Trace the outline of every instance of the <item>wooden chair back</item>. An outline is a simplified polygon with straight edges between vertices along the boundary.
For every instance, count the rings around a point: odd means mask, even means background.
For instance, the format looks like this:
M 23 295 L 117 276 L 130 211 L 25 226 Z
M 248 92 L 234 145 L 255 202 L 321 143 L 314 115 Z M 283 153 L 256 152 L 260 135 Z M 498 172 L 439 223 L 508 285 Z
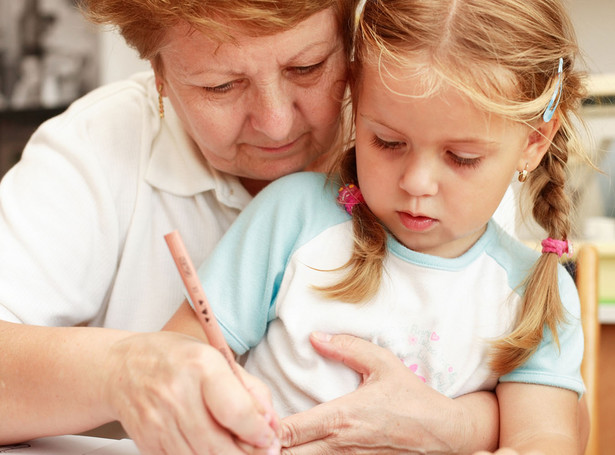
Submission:
M 585 455 L 600 455 L 599 440 L 599 404 L 598 400 L 599 372 L 600 326 L 598 314 L 599 303 L 598 282 L 598 272 L 599 256 L 596 247 L 590 244 L 586 244 L 581 246 L 576 256 L 575 265 L 575 280 L 580 298 L 582 323 L 584 334 L 584 356 L 581 368 L 581 372 L 587 389 L 585 396 L 588 406 L 591 428 Z

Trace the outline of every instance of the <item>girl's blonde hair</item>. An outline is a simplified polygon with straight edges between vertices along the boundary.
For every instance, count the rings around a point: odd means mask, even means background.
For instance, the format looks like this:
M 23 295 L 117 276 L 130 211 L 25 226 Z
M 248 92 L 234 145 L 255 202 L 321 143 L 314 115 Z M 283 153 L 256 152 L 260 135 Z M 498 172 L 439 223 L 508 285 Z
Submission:
M 567 240 L 571 230 L 571 202 L 565 188 L 568 158 L 574 155 L 584 157 L 580 139 L 573 125 L 585 93 L 581 73 L 574 68 L 578 48 L 572 25 L 560 0 L 367 0 L 358 24 L 351 75 L 351 89 L 355 98 L 361 81 L 363 65 L 378 65 L 381 72 L 386 72 L 389 65 L 406 70 L 413 76 L 421 75 L 425 96 L 433 95 L 444 85 L 453 86 L 485 111 L 536 127 L 557 88 L 559 58 L 563 59 L 562 92 L 556 115 L 561 125 L 538 168 L 529 174 L 525 184 L 523 197 L 529 198 L 533 217 L 551 238 Z M 542 341 L 544 325 L 549 327 L 557 343 L 557 327 L 564 319 L 557 278 L 558 257 L 554 254 L 542 254 L 524 284 L 523 302 L 519 319 L 512 333 L 495 342 L 491 366 L 501 376 L 524 364 Z M 324 290 L 328 296 L 348 301 L 360 301 L 373 295 L 379 286 L 386 252 L 386 231 L 365 204 L 353 208 L 355 243 L 347 277 L 340 283 Z M 357 181 L 354 149 L 350 149 L 335 168 L 343 184 Z
M 259 36 L 269 35 L 288 30 L 314 14 L 330 8 L 335 12 L 348 56 L 350 52 L 355 11 L 357 0 L 79 0 L 80 8 L 88 19 L 95 23 L 111 25 L 117 28 L 129 45 L 137 50 L 141 58 L 150 60 L 156 69 L 162 71 L 159 55 L 161 48 L 165 45 L 166 31 L 177 24 L 186 24 L 221 42 L 231 39 L 235 27 L 240 26 L 242 32 Z

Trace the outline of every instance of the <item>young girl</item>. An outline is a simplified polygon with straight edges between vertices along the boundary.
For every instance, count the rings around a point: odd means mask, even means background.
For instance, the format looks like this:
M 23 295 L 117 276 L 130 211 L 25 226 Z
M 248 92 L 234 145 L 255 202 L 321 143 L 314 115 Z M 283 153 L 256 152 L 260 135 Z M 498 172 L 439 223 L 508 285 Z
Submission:
M 298 412 L 354 390 L 361 380 L 353 370 L 319 357 L 308 342 L 312 333 L 351 333 L 388 348 L 417 376 L 444 395 L 454 397 L 478 390 L 496 390 L 500 406 L 501 446 L 559 454 L 576 453 L 576 405 L 584 389 L 579 372 L 583 349 L 578 298 L 573 280 L 557 262 L 562 254 L 569 253 L 570 203 L 565 191 L 566 163 L 571 155 L 582 155 L 572 121 L 583 94 L 580 78 L 573 66 L 577 47 L 570 23 L 559 0 L 367 0 L 359 22 L 351 86 L 356 129 L 355 146 L 343 156 L 329 184 L 323 174 L 299 173 L 269 185 L 239 218 L 199 274 L 231 348 L 239 354 L 250 351 L 244 368 L 269 384 L 277 411 L 282 415 Z M 529 192 L 533 217 L 548 233 L 540 255 L 506 234 L 491 218 L 510 183 L 516 176 Z M 184 304 L 171 324 L 196 324 L 192 310 Z

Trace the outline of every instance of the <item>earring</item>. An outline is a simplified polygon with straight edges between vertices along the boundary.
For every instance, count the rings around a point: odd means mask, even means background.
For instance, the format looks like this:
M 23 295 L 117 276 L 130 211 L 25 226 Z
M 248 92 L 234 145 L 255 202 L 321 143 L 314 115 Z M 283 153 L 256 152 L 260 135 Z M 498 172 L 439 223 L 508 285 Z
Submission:
M 518 176 L 518 181 L 522 183 L 526 181 L 528 174 L 528 169 L 527 171 L 528 165 L 528 163 L 526 163 L 525 168 L 521 171 L 519 171 Z
M 164 111 L 163 94 L 162 96 L 163 85 L 164 84 L 160 83 L 157 88 L 158 90 L 158 101 L 159 115 L 161 119 L 163 119 L 165 114 Z

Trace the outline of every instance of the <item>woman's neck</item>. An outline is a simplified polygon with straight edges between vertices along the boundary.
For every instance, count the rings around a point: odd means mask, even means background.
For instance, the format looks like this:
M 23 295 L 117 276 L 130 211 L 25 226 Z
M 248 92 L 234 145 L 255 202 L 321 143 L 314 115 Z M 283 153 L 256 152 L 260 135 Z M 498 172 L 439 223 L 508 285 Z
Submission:
M 258 180 L 240 177 L 239 178 L 241 183 L 251 196 L 255 196 L 266 186 L 270 183 L 270 181 L 264 180 Z

